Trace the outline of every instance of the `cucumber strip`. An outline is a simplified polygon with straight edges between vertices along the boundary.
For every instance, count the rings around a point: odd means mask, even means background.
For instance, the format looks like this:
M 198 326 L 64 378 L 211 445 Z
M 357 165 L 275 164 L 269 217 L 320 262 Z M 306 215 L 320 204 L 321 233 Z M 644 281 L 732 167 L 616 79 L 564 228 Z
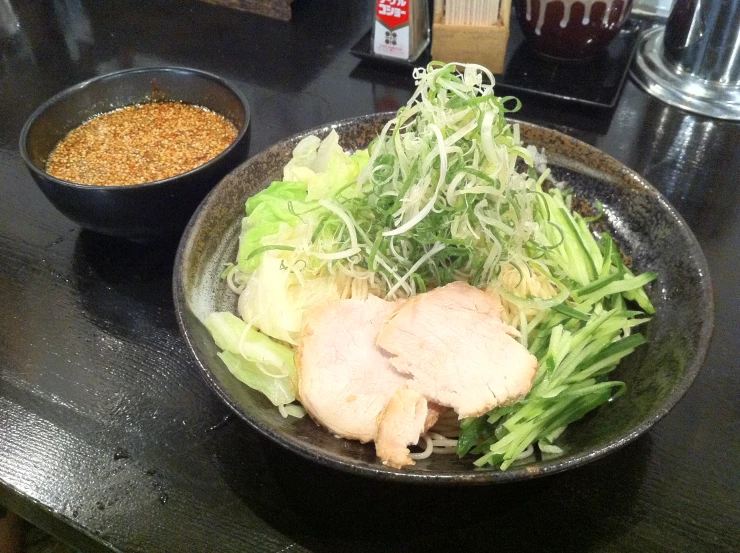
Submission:
M 584 312 L 570 307 L 563 303 L 552 307 L 553 310 L 557 312 L 572 318 L 582 321 L 587 321 L 590 319 L 590 315 Z
M 572 291 L 573 298 L 577 301 L 581 298 L 599 290 L 615 281 L 622 279 L 624 275 L 617 272 L 604 277 L 601 277 L 593 281 L 586 285 Z
M 636 277 L 628 278 L 618 281 L 613 282 L 593 293 L 580 297 L 577 307 L 583 309 L 588 307 L 600 300 L 608 296 L 619 293 L 623 293 L 632 290 L 638 289 L 657 278 L 657 273 L 651 272 L 646 272 Z

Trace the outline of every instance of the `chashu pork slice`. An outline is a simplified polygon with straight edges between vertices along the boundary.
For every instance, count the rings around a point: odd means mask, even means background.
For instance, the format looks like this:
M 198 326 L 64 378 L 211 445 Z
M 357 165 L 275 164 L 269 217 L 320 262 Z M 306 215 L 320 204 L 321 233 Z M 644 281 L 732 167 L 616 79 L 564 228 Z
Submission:
M 312 418 L 338 436 L 366 442 L 375 440 L 378 430 L 379 416 L 396 392 L 407 385 L 408 377 L 399 373 L 389 364 L 389 356 L 375 345 L 375 341 L 382 324 L 399 305 L 394 302 L 388 302 L 370 295 L 367 300 L 347 299 L 314 309 L 307 315 L 302 332 L 302 339 L 296 355 L 298 374 L 298 397 Z
M 453 408 L 461 418 L 482 415 L 494 407 L 511 404 L 522 398 L 531 388 L 538 365 L 537 360 L 513 336 L 518 332 L 501 321 L 501 304 L 498 297 L 460 281 L 411 298 L 389 318 L 379 333 L 376 343 L 392 356 L 391 364 L 401 372 L 411 376 L 413 380 L 408 386 L 425 396 L 428 401 Z
M 407 446 L 417 444 L 420 437 L 433 422 L 429 424 L 430 411 L 425 397 L 415 390 L 402 388 L 396 391 L 379 417 L 378 432 L 375 442 L 376 454 L 385 464 L 394 468 L 400 468 L 414 464 Z M 434 417 L 435 421 L 438 414 Z

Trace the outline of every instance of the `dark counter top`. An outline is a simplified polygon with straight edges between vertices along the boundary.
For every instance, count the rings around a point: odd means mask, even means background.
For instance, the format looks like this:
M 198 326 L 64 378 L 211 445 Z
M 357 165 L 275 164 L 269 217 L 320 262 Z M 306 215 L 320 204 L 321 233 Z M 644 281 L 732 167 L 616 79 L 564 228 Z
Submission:
M 35 186 L 16 148 L 20 127 L 36 106 L 61 89 L 98 74 L 133 66 L 184 65 L 212 71 L 238 84 L 253 107 L 251 155 L 295 132 L 341 118 L 397 108 L 407 100 L 414 85 L 409 74 L 362 66 L 348 51 L 370 26 L 367 1 L 296 1 L 294 22 L 283 23 L 195 1 L 163 2 L 0 1 L 0 502 L 81 550 L 141 553 L 205 552 L 490 551 L 740 551 L 740 227 L 740 125 L 692 115 L 658 102 L 628 82 L 615 112 L 588 110 L 525 97 L 521 118 L 559 129 L 601 148 L 645 176 L 677 207 L 698 237 L 708 260 L 716 297 L 716 327 L 706 363 L 688 394 L 663 421 L 634 443 L 590 466 L 523 484 L 471 489 L 438 489 L 381 484 L 320 468 L 262 439 L 223 406 L 198 373 L 179 334 L 173 310 L 171 280 L 175 243 L 143 246 L 82 231 L 54 210 Z

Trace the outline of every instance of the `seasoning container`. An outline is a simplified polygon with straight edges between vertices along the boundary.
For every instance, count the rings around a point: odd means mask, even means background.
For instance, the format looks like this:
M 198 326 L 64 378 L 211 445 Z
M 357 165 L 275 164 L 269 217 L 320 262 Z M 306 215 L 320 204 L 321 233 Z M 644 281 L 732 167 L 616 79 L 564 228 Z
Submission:
M 375 15 L 375 21 L 373 29 L 373 51 L 376 55 L 412 61 L 417 59 L 429 43 L 429 15 L 428 4 L 426 0 L 376 0 Z
M 458 8 L 443 0 L 435 0 L 432 48 L 432 58 L 444 62 L 476 63 L 485 66 L 494 73 L 503 73 L 506 52 L 510 31 L 511 0 L 486 0 L 498 5 L 498 16 L 494 22 L 489 24 L 482 24 L 479 18 L 472 18 L 473 23 L 460 23 L 466 20 L 450 10 L 451 7 Z M 488 11 L 481 8 L 482 13 Z
M 124 70 L 90 79 L 62 91 L 39 106 L 28 119 L 20 134 L 19 150 L 28 170 L 41 191 L 60 212 L 79 225 L 92 231 L 139 241 L 148 241 L 181 234 L 194 211 L 215 184 L 247 157 L 250 114 L 249 104 L 239 89 L 216 75 L 184 67 L 155 67 Z M 52 151 L 73 131 L 88 121 L 103 123 L 101 113 L 113 111 L 116 116 L 125 116 L 127 106 L 141 105 L 142 109 L 135 108 L 138 115 L 150 114 L 159 134 L 145 137 L 144 151 L 127 165 L 119 157 L 124 136 L 108 142 L 111 147 L 96 149 L 96 158 L 110 166 L 103 168 L 129 176 L 135 174 L 150 182 L 124 184 L 117 174 L 112 179 L 95 170 L 95 179 L 84 185 L 54 176 L 47 171 Z M 233 131 L 221 133 L 230 144 L 219 154 L 207 161 L 168 147 L 166 143 L 178 138 L 185 130 L 173 121 L 160 118 L 163 113 L 151 114 L 149 108 L 157 112 L 173 107 L 177 110 L 194 108 L 196 135 L 189 134 L 184 142 L 188 147 L 202 140 L 196 136 L 202 129 L 202 116 L 218 114 L 236 127 L 237 133 L 233 138 Z M 115 125 L 108 130 L 134 138 L 127 125 Z M 82 151 L 75 148 L 71 156 L 61 155 L 63 162 L 73 162 Z M 157 163 L 157 157 L 166 164 L 155 174 L 146 173 Z M 189 171 L 182 163 L 187 158 L 199 165 Z M 167 178 L 165 173 L 187 171 Z M 139 121 L 143 127 L 150 126 L 146 121 Z M 177 103 L 167 106 L 164 101 Z

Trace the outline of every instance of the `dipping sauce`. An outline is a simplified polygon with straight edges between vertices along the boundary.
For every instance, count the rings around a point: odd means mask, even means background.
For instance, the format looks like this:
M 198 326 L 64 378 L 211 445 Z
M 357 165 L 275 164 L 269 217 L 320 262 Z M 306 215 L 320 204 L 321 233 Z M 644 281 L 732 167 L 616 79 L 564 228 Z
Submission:
M 177 102 L 155 102 L 129 106 L 94 117 L 73 130 L 55 147 L 48 160 L 46 170 L 52 176 L 79 184 L 100 185 L 121 185 L 146 183 L 179 175 L 202 165 L 222 152 L 236 139 L 238 132 L 236 126 L 224 117 L 203 107 Z

